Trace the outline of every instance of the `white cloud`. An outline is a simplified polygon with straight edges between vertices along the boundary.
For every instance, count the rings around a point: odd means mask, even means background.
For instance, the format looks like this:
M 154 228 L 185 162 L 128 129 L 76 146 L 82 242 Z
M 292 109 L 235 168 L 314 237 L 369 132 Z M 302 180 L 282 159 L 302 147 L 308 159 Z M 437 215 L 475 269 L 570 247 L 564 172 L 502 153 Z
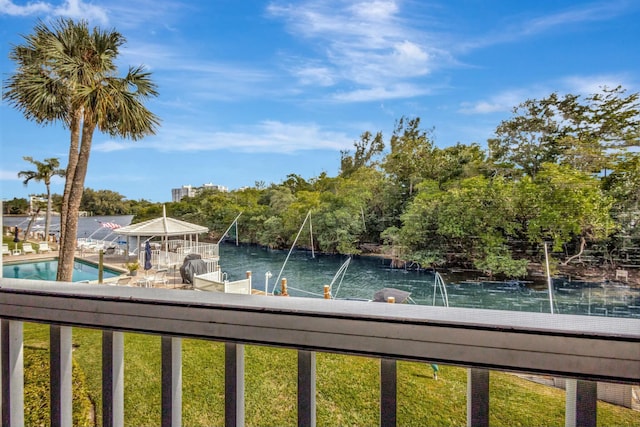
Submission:
M 600 93 L 604 87 L 610 88 L 614 88 L 620 85 L 628 90 L 632 89 L 633 83 L 624 76 L 622 75 L 596 75 L 594 76 L 570 76 L 566 77 L 562 80 L 564 85 L 567 87 L 568 92 L 577 94 L 588 95 Z
M 349 9 L 353 12 L 354 15 L 367 20 L 376 21 L 383 20 L 399 11 L 399 8 L 395 1 L 381 0 L 373 1 L 364 1 L 353 4 Z
M 430 70 L 429 67 L 431 55 L 425 51 L 422 47 L 412 42 L 406 40 L 396 44 L 393 51 L 392 58 L 398 71 L 404 70 L 406 71 L 400 75 L 423 75 L 428 74 Z
M 623 75 L 605 74 L 601 75 L 576 75 L 563 77 L 547 82 L 535 84 L 529 87 L 504 91 L 486 99 L 470 102 L 462 102 L 459 112 L 466 114 L 486 114 L 502 112 L 510 112 L 521 103 L 529 99 L 543 99 L 556 91 L 560 96 L 567 94 L 586 96 L 601 92 L 604 87 L 614 88 L 620 85 L 628 90 L 633 90 L 634 84 Z
M 14 4 L 11 0 L 0 0 L 0 13 L 12 16 L 23 16 L 46 15 L 57 17 L 65 17 L 79 20 L 82 19 L 92 22 L 98 22 L 102 24 L 108 23 L 107 11 L 103 8 L 80 0 L 66 0 L 57 6 L 49 2 L 40 1 L 27 4 L 23 6 Z
M 122 50 L 118 63 L 122 70 L 132 64 L 142 64 L 152 72 L 152 78 L 157 82 L 165 102 L 170 98 L 177 97 L 188 99 L 190 103 L 206 100 L 238 101 L 239 99 L 256 98 L 277 94 L 281 95 L 287 91 L 274 83 L 281 78 L 274 70 L 262 68 L 257 64 L 241 64 L 212 61 L 187 47 L 169 46 L 156 43 L 146 43 L 129 42 Z M 178 89 L 178 93 L 171 93 L 170 89 Z
M 79 20 L 83 19 L 92 22 L 98 21 L 101 24 L 107 24 L 109 20 L 105 9 L 89 3 L 85 3 L 81 0 L 65 0 L 65 2 L 60 6 L 53 9 L 52 13 L 57 16 L 65 17 Z
M 147 138 L 140 142 L 121 141 L 111 140 L 94 144 L 93 150 L 105 152 L 133 149 L 154 149 L 161 152 L 192 151 L 197 152 L 223 150 L 257 153 L 265 152 L 274 153 L 290 153 L 300 151 L 320 149 L 337 150 L 348 148 L 352 146 L 352 138 L 341 132 L 328 131 L 313 123 L 285 123 L 278 121 L 264 121 L 255 125 L 246 127 L 241 131 L 222 131 L 210 129 L 198 129 L 177 124 L 164 124 L 158 135 Z
M 324 65 L 313 69 L 325 72 L 321 75 L 323 85 L 333 84 L 337 90 L 341 85 L 355 87 L 348 92 L 353 96 L 347 97 L 338 93 L 334 98 L 349 99 L 361 101 L 396 98 L 401 92 L 396 89 L 409 86 L 413 81 L 427 77 L 434 69 L 451 63 L 451 58 L 447 51 L 430 40 L 437 40 L 402 17 L 407 11 L 401 10 L 400 1 L 386 0 L 360 1 L 356 3 L 326 0 L 317 0 L 285 5 L 273 3 L 267 9 L 271 16 L 285 21 L 289 30 L 295 37 L 312 45 L 316 58 L 300 60 Z M 310 79 L 308 74 L 298 72 L 306 67 L 292 67 L 301 84 L 318 84 L 317 80 Z M 402 96 L 413 97 L 420 93 L 405 91 Z M 392 88 L 382 90 L 377 88 Z
M 501 112 L 509 112 L 516 106 L 528 99 L 529 95 L 532 91 L 528 90 L 519 89 L 517 90 L 505 91 L 495 95 L 485 100 L 481 100 L 473 102 L 466 102 L 462 103 L 459 112 L 466 114 L 487 114 Z
M 505 22 L 514 22 L 503 26 L 500 30 L 484 35 L 476 35 L 471 39 L 458 45 L 457 51 L 465 51 L 486 47 L 498 44 L 515 42 L 524 38 L 549 33 L 553 31 L 568 31 L 576 25 L 609 20 L 627 12 L 631 8 L 637 7 L 635 3 L 625 0 L 614 0 L 592 3 L 584 3 L 561 11 L 527 19 L 519 17 L 505 17 Z
M 115 1 L 111 0 L 109 3 L 109 16 L 119 29 L 143 29 L 147 34 L 156 35 L 156 31 L 161 31 L 176 32 L 175 24 L 191 14 L 198 13 L 198 6 L 197 2 L 184 2 L 172 0 L 121 0 Z
M 292 72 L 298 79 L 301 84 L 306 85 L 317 85 L 325 87 L 334 85 L 335 81 L 334 72 L 329 67 L 308 65 L 293 70 Z
M 364 102 L 376 99 L 382 100 L 410 98 L 420 96 L 431 94 L 431 89 L 411 84 L 397 84 L 389 87 L 372 87 L 355 90 L 347 92 L 338 92 L 334 93 L 331 99 L 335 101 L 344 102 Z
M 0 0 L 0 13 L 12 16 L 26 16 L 35 15 L 43 13 L 49 13 L 53 7 L 49 3 L 43 2 L 33 2 L 23 6 L 17 5 L 9 0 Z
M 501 103 L 497 102 L 483 101 L 479 101 L 474 104 L 468 103 L 462 103 L 461 107 L 460 112 L 468 114 L 485 114 L 503 111 L 505 111 L 505 105 Z
M 607 20 L 620 14 L 626 9 L 627 1 L 606 1 L 608 2 L 585 4 L 553 14 L 536 18 L 524 23 L 520 29 L 520 33 L 525 34 L 538 34 L 548 31 L 553 28 L 561 28 L 573 24 Z

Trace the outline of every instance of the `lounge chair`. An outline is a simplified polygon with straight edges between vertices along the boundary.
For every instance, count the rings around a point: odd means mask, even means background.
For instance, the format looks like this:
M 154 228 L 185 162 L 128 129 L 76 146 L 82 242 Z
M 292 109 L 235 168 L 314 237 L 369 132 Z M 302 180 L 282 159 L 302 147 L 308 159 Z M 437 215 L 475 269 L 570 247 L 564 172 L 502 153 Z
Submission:
M 52 252 L 47 242 L 41 242 L 39 243 L 38 244 L 38 253 Z
M 164 285 L 168 284 L 168 279 L 166 278 L 167 270 L 165 269 L 160 269 L 152 276 L 150 280 L 152 284 L 164 284 Z
M 9 249 L 8 244 L 2 244 L 2 255 L 11 255 L 11 253 Z
M 85 246 L 85 248 L 94 252 L 99 252 L 100 250 L 104 250 L 104 242 L 98 241 L 100 242 L 95 242 L 87 246 Z
M 23 254 L 29 254 L 27 253 L 35 254 L 36 252 L 36 251 L 31 243 L 23 243 L 23 247 L 22 250 Z
M 166 277 L 167 269 L 159 269 L 152 275 L 146 275 L 142 277 L 136 281 L 136 285 L 142 287 L 153 287 L 154 284 L 164 284 L 164 285 L 168 284 L 168 280 Z
M 115 285 L 122 286 L 128 286 L 130 285 L 131 277 L 129 276 L 123 276 L 119 278 L 118 279 L 116 283 L 115 281 Z

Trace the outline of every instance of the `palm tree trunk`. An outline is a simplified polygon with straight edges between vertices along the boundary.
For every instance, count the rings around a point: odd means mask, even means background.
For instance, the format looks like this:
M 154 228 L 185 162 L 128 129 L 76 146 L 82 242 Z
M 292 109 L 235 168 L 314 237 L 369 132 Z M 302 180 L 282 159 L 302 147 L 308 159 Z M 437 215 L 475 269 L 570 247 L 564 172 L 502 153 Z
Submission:
M 30 234 L 33 223 L 36 219 L 38 216 L 41 209 L 39 206 L 34 214 L 33 212 L 32 215 L 30 219 L 27 227 L 24 231 L 23 240 L 23 242 L 26 242 L 29 235 Z
M 60 226 L 60 231 L 59 250 L 61 256 L 65 251 L 66 224 L 68 216 L 69 199 L 79 155 L 78 150 L 80 138 L 80 127 L 82 116 L 82 108 L 78 108 L 71 114 L 70 131 L 70 143 L 68 163 L 66 168 L 65 189 L 64 187 L 63 198 L 61 207 Z M 76 237 L 74 234 L 73 251 L 75 252 Z
M 47 198 L 47 204 L 45 220 L 45 228 L 44 232 L 45 238 L 43 240 L 48 241 L 49 236 L 51 216 L 52 204 L 51 192 L 49 183 L 46 184 Z
M 61 238 L 63 243 L 59 257 L 57 276 L 58 281 L 72 282 L 72 278 L 77 237 L 79 210 L 84 189 L 84 183 L 86 175 L 91 147 L 93 133 L 96 126 L 87 115 L 85 115 L 82 130 L 81 142 L 76 164 L 72 174 L 73 178 L 70 188 L 66 212 L 67 216 L 64 220 L 65 224 L 65 234 Z M 67 176 L 67 183 L 69 180 L 69 176 Z

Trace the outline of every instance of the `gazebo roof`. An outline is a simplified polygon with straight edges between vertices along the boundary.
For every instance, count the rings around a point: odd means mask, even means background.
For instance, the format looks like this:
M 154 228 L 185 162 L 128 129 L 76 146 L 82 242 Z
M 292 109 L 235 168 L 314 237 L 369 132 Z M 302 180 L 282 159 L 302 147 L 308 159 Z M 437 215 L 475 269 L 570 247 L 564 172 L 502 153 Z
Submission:
M 135 224 L 119 228 L 115 232 L 120 235 L 131 236 L 176 236 L 195 235 L 205 233 L 210 230 L 206 227 L 167 217 L 163 215 L 163 217 L 161 217 Z

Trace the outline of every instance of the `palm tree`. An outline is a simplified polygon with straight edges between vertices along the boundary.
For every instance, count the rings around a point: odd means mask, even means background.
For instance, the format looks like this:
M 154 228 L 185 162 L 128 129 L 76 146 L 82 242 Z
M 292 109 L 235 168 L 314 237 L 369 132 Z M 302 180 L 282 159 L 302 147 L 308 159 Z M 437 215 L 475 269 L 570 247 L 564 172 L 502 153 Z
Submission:
M 90 31 L 86 22 L 75 22 L 70 19 L 60 19 L 50 28 L 41 22 L 36 25 L 33 33 L 24 37 L 26 44 L 14 46 L 9 57 L 17 63 L 17 69 L 6 82 L 3 98 L 23 113 L 26 118 L 40 124 L 46 124 L 58 121 L 70 130 L 69 154 L 61 212 L 61 232 L 59 262 L 57 281 L 71 281 L 76 243 L 79 209 L 83 192 L 93 135 L 96 129 L 109 134 L 135 140 L 154 133 L 160 120 L 143 105 L 142 101 L 147 98 L 157 96 L 156 87 L 142 67 L 130 68 L 124 77 L 118 77 L 115 62 L 119 48 L 125 41 L 124 37 L 114 30 L 105 31 L 95 28 Z
M 45 225 L 45 239 L 49 236 L 51 214 L 52 208 L 52 200 L 50 188 L 51 180 L 53 176 L 65 176 L 65 170 L 59 168 L 59 159 L 55 158 L 47 158 L 42 162 L 34 160 L 31 156 L 26 156 L 22 158 L 36 166 L 36 170 L 24 171 L 18 172 L 18 177 L 24 179 L 23 183 L 26 187 L 31 180 L 38 182 L 44 182 L 46 187 L 47 203 Z

